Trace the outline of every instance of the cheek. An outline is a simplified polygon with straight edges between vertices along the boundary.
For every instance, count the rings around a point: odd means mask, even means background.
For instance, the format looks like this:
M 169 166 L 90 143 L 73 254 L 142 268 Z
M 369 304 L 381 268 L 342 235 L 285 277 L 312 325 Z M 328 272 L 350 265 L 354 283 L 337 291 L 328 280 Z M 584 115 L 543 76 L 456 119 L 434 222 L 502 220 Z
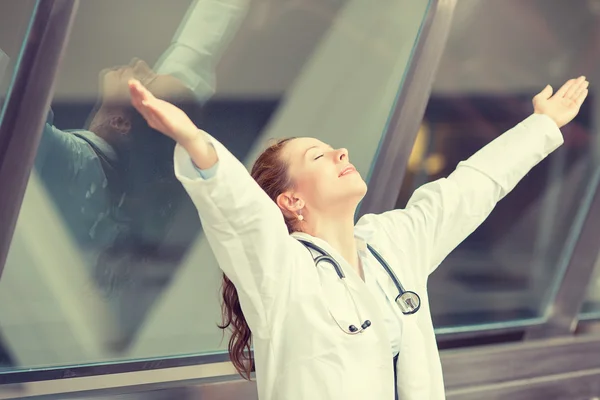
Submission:
M 305 170 L 295 181 L 297 191 L 303 195 L 309 203 L 313 203 L 324 197 L 326 197 L 328 192 L 331 190 L 334 183 L 331 177 L 324 171 L 317 169 L 311 169 L 309 170 Z
M 329 170 L 326 168 L 317 168 L 313 170 L 306 171 L 300 180 L 296 181 L 298 191 L 304 195 L 307 201 L 315 206 L 318 206 L 330 202 L 346 192 L 347 188 L 345 188 L 342 181 L 338 178 L 336 170 Z

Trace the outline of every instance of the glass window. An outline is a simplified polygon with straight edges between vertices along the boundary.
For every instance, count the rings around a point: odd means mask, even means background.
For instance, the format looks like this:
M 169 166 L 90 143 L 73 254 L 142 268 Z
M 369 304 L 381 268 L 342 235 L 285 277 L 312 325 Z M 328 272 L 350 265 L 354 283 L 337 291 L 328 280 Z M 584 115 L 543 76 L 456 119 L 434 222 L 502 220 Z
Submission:
M 26 0 L 18 2 L 4 1 L 0 1 L 0 124 L 3 113 L 3 108 L 12 79 L 20 58 L 20 54 L 26 34 L 27 34 L 30 21 L 36 6 L 36 0 Z M 13 354 L 3 339 L 0 327 L 0 371 L 13 364 L 15 359 Z M 0 314 L 4 314 L 3 307 L 0 307 Z M 0 283 L 0 292 L 2 289 L 2 283 Z
M 0 41 L 0 107 L 4 102 L 6 94 L 12 80 L 12 76 L 18 63 L 23 41 L 27 32 L 30 20 L 36 5 L 36 0 L 25 0 L 17 3 L 9 1 L 0 1 Z
M 334 146 L 345 145 L 353 154 L 356 167 L 367 176 L 397 97 L 429 3 L 399 0 L 375 4 L 356 0 L 334 1 L 218 0 L 101 0 L 81 2 L 59 77 L 0 286 L 0 325 L 3 345 L 12 356 L 4 362 L 4 368 L 23 369 L 223 351 L 227 344 L 216 324 L 220 322 L 219 292 L 221 275 L 203 234 L 193 205 L 174 176 L 172 161 L 173 143 L 148 127 L 128 104 L 127 78 L 137 77 L 157 95 L 183 106 L 196 122 L 226 145 L 237 157 L 249 164 L 268 138 L 305 135 L 318 137 Z
M 447 46 L 439 67 L 430 101 L 410 159 L 398 206 L 403 207 L 414 189 L 427 182 L 446 176 L 463 160 L 532 113 L 531 98 L 548 84 L 557 89 L 568 78 L 586 74 L 591 82 L 598 81 L 598 47 L 593 41 L 600 17 L 597 3 L 583 0 L 566 3 L 535 0 L 482 1 L 470 0 L 458 2 Z M 529 324 L 543 317 L 568 259 L 579 227 L 578 221 L 587 211 L 586 194 L 589 190 L 599 149 L 597 135 L 598 120 L 597 89 L 593 84 L 590 95 L 578 118 L 563 130 L 565 145 L 532 170 L 510 195 L 501 201 L 486 222 L 452 253 L 431 277 L 429 287 L 434 323 L 439 333 Z
M 600 319 L 600 267 L 596 267 L 592 278 L 589 283 L 589 286 L 587 290 L 587 296 L 582 308 L 582 313 L 581 317 L 584 319 Z

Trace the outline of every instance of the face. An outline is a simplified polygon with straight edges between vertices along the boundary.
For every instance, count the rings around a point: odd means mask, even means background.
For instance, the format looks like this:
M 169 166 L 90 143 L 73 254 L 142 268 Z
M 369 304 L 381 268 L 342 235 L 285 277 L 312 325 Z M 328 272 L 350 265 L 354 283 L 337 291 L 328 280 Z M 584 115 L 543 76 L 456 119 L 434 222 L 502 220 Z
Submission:
M 367 191 L 366 183 L 351 163 L 346 149 L 334 149 L 330 146 L 314 138 L 297 138 L 285 144 L 280 155 L 288 165 L 288 172 L 294 184 L 294 190 L 288 194 L 293 206 L 299 198 L 300 208 L 306 207 L 307 212 L 330 213 L 341 211 L 354 210 Z

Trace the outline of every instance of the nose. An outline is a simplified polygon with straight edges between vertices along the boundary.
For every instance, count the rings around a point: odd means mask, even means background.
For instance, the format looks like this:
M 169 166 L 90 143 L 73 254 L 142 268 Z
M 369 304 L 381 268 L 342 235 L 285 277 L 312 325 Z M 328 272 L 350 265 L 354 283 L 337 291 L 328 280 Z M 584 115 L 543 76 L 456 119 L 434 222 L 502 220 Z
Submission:
M 341 148 L 336 151 L 336 159 L 339 161 L 348 161 L 349 158 L 348 151 L 346 148 Z

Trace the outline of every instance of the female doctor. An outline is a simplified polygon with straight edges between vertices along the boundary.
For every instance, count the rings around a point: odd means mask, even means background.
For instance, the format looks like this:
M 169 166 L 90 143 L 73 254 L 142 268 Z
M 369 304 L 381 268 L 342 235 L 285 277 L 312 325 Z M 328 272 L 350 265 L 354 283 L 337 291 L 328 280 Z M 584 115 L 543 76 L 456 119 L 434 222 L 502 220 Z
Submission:
M 426 184 L 415 192 L 405 209 L 364 216 L 354 225 L 355 210 L 368 188 L 350 162 L 347 149 L 334 149 L 317 139 L 305 137 L 283 140 L 268 148 L 256 161 L 250 176 L 242 164 L 216 140 L 195 126 L 180 109 L 155 97 L 137 81 L 130 81 L 132 103 L 150 125 L 176 141 L 175 173 L 195 203 L 207 237 L 224 274 L 224 325 L 233 331 L 229 345 L 230 357 L 240 373 L 248 377 L 254 361 L 260 400 L 394 399 L 395 393 L 400 399 L 437 400 L 445 399 L 441 367 L 431 320 L 426 286 L 428 276 L 453 249 L 484 221 L 496 204 L 533 167 L 564 142 L 559 129 L 575 117 L 587 95 L 588 82 L 584 77 L 567 81 L 554 95 L 549 85 L 533 99 L 535 113 L 460 164 L 448 178 Z M 252 339 L 254 360 L 248 351 Z

